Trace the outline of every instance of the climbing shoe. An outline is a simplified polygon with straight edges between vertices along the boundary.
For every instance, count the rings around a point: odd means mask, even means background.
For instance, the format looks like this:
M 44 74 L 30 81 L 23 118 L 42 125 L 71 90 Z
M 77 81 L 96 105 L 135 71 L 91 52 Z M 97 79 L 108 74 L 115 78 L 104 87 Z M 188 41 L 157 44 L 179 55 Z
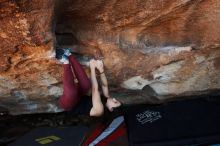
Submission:
M 64 55 L 69 56 L 71 55 L 71 50 L 73 49 L 69 48 L 62 49 L 64 50 Z
M 67 56 L 66 55 L 62 55 L 61 59 L 59 59 L 59 62 L 63 64 L 69 64 L 69 61 Z
M 64 49 L 58 48 L 56 50 L 56 57 L 59 61 L 61 59 L 64 54 Z

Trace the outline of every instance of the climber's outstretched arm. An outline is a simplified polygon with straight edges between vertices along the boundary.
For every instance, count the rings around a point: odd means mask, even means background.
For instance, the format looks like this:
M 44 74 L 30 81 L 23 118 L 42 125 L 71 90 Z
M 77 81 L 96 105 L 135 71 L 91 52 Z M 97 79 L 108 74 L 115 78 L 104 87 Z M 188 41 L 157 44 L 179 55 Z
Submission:
M 100 116 L 104 113 L 104 109 L 101 99 L 100 94 L 98 88 L 98 84 L 95 71 L 96 66 L 96 62 L 95 60 L 91 60 L 89 64 L 90 64 L 91 74 L 92 91 L 92 104 L 93 106 L 90 111 L 90 116 Z
M 103 63 L 101 60 L 97 60 L 97 69 L 99 70 L 100 74 L 101 81 L 101 85 L 103 93 L 103 95 L 107 98 L 111 97 L 110 96 L 109 93 L 108 82 L 106 76 L 104 72 L 104 68 Z
M 108 82 L 106 76 L 104 72 L 104 66 L 102 61 L 101 60 L 97 60 L 97 69 L 99 70 L 100 74 L 100 75 L 102 86 L 103 93 L 104 95 L 107 99 L 106 106 L 109 110 L 109 111 L 113 111 L 114 108 L 121 106 L 121 104 L 117 99 L 110 97 L 109 93 Z

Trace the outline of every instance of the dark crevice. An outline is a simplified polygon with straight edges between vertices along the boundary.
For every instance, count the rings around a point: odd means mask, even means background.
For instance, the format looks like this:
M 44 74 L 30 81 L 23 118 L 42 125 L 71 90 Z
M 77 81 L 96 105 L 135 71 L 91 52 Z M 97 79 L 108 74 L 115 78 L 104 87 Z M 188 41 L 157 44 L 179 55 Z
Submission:
M 56 37 L 57 45 L 64 47 L 73 46 L 75 43 L 76 45 L 78 41 L 77 40 L 72 33 L 61 33 L 57 32 L 55 33 Z

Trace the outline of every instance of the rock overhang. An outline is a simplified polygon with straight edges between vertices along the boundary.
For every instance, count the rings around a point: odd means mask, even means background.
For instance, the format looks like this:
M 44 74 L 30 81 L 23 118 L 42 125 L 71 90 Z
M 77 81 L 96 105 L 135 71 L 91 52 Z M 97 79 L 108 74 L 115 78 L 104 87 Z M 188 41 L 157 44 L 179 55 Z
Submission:
M 25 1 L 16 1 L 6 0 L 0 2 L 1 17 L 0 26 L 0 50 L 1 54 L 0 77 L 0 89 L 1 105 L 7 107 L 12 113 L 16 114 L 38 112 L 56 112 L 62 110 L 57 106 L 57 101 L 62 92 L 62 66 L 55 61 L 55 43 L 64 47 L 74 47 L 74 52 L 85 56 L 94 57 L 102 57 L 105 65 L 107 76 L 110 82 L 111 92 L 129 90 L 141 91 L 145 86 L 150 86 L 159 96 L 160 100 L 185 96 L 204 94 L 220 90 L 220 69 L 219 65 L 220 51 L 220 30 L 218 27 L 220 23 L 220 13 L 218 10 L 220 7 L 220 2 L 213 0 L 209 1 L 189 0 L 184 1 L 180 0 L 146 1 L 120 0 L 105 2 L 100 0 L 88 2 L 84 0 L 72 1 L 68 0 L 46 1 L 41 0 Z M 145 102 L 147 97 L 126 97 L 126 93 L 121 96 L 118 92 L 118 96 L 125 102 L 133 101 L 133 98 L 137 98 L 141 102 Z

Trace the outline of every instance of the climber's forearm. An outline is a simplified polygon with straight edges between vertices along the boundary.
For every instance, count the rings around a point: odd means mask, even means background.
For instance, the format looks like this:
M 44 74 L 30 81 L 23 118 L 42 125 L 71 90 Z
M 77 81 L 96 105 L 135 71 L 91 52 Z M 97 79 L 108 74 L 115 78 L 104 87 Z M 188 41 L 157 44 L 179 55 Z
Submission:
M 108 82 L 105 74 L 104 72 L 100 74 L 100 75 L 102 86 L 108 86 Z
M 105 73 L 103 73 L 100 75 L 102 86 L 102 90 L 105 97 L 108 98 L 110 97 L 109 92 L 108 83 Z
M 95 72 L 95 68 L 91 68 L 91 80 L 92 86 L 92 90 L 98 90 L 98 84 Z

